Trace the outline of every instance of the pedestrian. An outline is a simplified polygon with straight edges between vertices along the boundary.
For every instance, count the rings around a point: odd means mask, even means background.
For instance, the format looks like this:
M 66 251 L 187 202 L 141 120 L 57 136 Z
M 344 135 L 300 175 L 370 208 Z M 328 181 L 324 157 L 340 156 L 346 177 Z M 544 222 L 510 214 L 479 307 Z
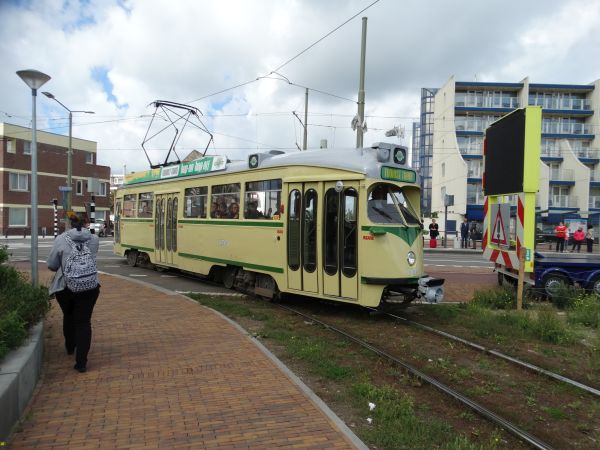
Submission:
M 562 252 L 564 251 L 565 243 L 565 238 L 567 238 L 567 228 L 562 221 L 555 228 L 554 233 L 555 231 L 556 243 L 556 252 Z
M 437 224 L 435 219 L 432 219 L 432 223 L 429 226 L 430 244 L 430 248 L 436 248 L 437 246 L 437 238 L 439 235 L 439 225 Z
M 72 228 L 58 236 L 55 240 L 47 261 L 48 268 L 56 273 L 49 289 L 49 295 L 54 294 L 63 314 L 63 332 L 67 354 L 71 355 L 75 353 L 75 364 L 74 369 L 80 372 L 85 372 L 87 368 L 87 358 L 91 343 L 92 334 L 91 323 L 91 316 L 98 297 L 100 286 L 98 282 L 96 266 L 96 256 L 99 245 L 99 238 L 84 227 L 84 221 L 71 212 L 67 214 Z
M 478 231 L 477 224 L 474 220 L 471 225 L 470 232 L 470 237 L 472 241 L 473 245 L 473 249 L 476 249 L 476 240 L 478 236 Z
M 573 253 L 576 247 L 579 254 L 581 249 L 581 244 L 584 242 L 586 234 L 583 230 L 583 226 L 579 226 L 577 230 L 573 233 L 573 243 L 571 251 Z
M 587 231 L 585 237 L 586 238 L 587 250 L 588 253 L 592 253 L 593 249 L 594 237 L 593 226 L 591 223 L 587 225 Z
M 469 228 L 468 219 L 465 217 L 462 224 L 461 225 L 460 229 L 461 239 L 461 248 L 468 248 L 469 232 Z

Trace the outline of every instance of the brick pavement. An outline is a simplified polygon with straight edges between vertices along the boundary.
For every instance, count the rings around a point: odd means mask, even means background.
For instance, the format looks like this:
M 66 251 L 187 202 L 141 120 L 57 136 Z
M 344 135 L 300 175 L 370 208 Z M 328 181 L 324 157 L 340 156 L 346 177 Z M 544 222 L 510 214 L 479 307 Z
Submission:
M 12 449 L 70 448 L 75 449 L 118 448 L 129 449 L 160 448 L 246 449 L 297 448 L 308 449 L 355 448 L 350 440 L 326 414 L 246 336 L 219 315 L 177 295 L 169 295 L 155 289 L 115 277 L 103 275 L 101 293 L 93 315 L 93 341 L 86 374 L 73 371 L 74 357 L 66 355 L 63 345 L 60 310 L 54 301 L 47 320 L 44 374 L 21 429 L 12 436 L 10 443 Z

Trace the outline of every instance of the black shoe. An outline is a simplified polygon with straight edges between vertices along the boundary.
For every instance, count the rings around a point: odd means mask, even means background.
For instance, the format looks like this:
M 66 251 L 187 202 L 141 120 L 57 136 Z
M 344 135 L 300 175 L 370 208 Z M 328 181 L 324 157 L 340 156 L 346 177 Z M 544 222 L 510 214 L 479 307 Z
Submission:
M 81 373 L 83 373 L 87 371 L 86 366 L 81 366 L 77 364 L 75 364 L 74 367 L 74 369 Z

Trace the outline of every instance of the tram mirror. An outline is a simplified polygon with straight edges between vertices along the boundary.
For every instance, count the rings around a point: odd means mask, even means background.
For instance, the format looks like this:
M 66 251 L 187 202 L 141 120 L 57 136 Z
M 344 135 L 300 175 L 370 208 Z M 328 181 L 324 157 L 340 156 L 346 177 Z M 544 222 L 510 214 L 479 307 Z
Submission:
M 335 191 L 339 193 L 340 192 L 343 190 L 344 186 L 343 182 L 341 181 L 337 181 L 335 187 Z
M 377 151 L 377 158 L 378 162 L 385 162 L 389 161 L 390 157 L 390 150 L 386 148 L 379 148 Z

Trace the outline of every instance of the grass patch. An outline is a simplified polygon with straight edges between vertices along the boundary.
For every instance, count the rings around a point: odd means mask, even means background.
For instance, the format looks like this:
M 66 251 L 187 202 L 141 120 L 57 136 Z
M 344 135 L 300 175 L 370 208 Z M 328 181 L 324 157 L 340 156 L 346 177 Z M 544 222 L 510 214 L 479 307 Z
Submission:
M 5 264 L 8 260 L 8 254 L 5 248 L 0 245 L 0 360 L 11 350 L 19 346 L 26 337 L 28 328 L 38 322 L 45 315 L 49 308 L 48 289 L 44 287 L 33 287 L 27 279 L 15 269 Z
M 570 309 L 567 314 L 569 323 L 578 324 L 598 330 L 600 327 L 600 299 L 597 295 L 581 295 L 573 301 Z
M 500 310 L 514 310 L 517 306 L 517 297 L 515 288 L 510 285 L 503 285 L 490 290 L 481 290 L 475 291 L 471 305 L 482 308 Z M 528 296 L 524 296 L 523 301 L 523 307 L 526 308 L 530 300 Z

